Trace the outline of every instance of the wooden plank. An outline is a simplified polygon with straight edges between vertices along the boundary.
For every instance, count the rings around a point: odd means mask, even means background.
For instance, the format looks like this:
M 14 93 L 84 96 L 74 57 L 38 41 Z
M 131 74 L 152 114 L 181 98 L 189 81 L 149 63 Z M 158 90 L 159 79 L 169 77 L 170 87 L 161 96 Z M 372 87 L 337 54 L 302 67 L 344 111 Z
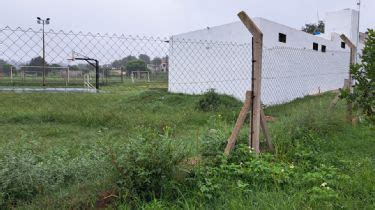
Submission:
M 253 36 L 263 36 L 263 34 L 259 28 L 258 27 L 247 14 L 243 11 L 242 10 L 239 14 L 238 12 L 238 16 L 245 26 L 250 32 Z
M 253 36 L 252 41 L 252 63 L 253 61 L 252 70 L 252 88 L 253 94 L 252 117 L 250 127 L 251 127 L 249 135 L 249 145 L 254 149 L 256 153 L 260 153 L 259 141 L 260 133 L 260 121 L 261 99 L 261 79 L 262 61 L 263 39 L 263 34 L 254 22 L 250 18 L 245 12 L 240 12 L 238 15 L 241 20 L 245 26 L 250 32 Z
M 246 97 L 245 102 L 241 110 L 237 119 L 237 121 L 230 137 L 229 137 L 227 145 L 224 153 L 228 156 L 233 149 L 235 145 L 237 138 L 244 123 L 252 104 L 252 95 L 253 95 L 251 91 L 247 91 L 246 93 Z
M 260 119 L 261 126 L 263 133 L 263 134 L 265 138 L 269 149 L 272 151 L 274 150 L 274 147 L 272 141 L 271 136 L 269 132 L 266 120 L 266 115 L 265 117 L 264 111 L 265 110 L 261 109 L 261 121 Z

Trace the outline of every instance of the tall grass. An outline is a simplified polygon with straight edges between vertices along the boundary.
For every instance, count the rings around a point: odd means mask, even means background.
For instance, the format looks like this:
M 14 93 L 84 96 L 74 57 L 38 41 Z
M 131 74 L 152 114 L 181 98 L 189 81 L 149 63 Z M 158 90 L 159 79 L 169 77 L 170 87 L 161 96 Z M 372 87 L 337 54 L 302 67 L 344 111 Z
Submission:
M 269 125 L 276 149 L 275 154 L 256 155 L 246 146 L 248 129 L 244 128 L 241 132 L 238 145 L 229 160 L 221 155 L 242 103 L 228 96 L 215 96 L 218 100 L 214 108 L 202 111 L 196 105 L 205 100 L 204 96 L 190 96 L 167 93 L 160 84 L 136 84 L 132 86 L 121 86 L 105 87 L 105 92 L 100 94 L 60 93 L 0 93 L 0 206 L 4 208 L 67 208 L 94 208 L 101 202 L 107 202 L 115 208 L 174 209 L 186 208 L 251 209 L 353 208 L 373 208 L 375 201 L 374 168 L 375 140 L 373 127 L 362 125 L 351 127 L 345 123 L 345 105 L 342 101 L 334 111 L 327 111 L 332 95 L 328 94 L 300 99 L 281 105 L 266 108 L 266 114 L 276 118 Z

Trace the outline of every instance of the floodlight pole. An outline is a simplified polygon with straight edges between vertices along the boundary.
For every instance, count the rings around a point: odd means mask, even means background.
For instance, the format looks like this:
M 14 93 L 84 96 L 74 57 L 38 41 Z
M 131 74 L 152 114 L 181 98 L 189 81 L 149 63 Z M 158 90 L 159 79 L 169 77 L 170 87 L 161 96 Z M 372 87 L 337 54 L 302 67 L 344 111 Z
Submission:
M 45 86 L 45 73 L 46 75 L 45 68 L 45 23 L 43 19 L 43 25 L 42 23 L 43 27 L 43 65 L 42 63 L 43 67 L 43 80 L 42 78 L 43 82 L 43 86 Z
M 46 76 L 45 67 L 46 62 L 45 57 L 45 24 L 49 24 L 50 20 L 50 18 L 44 19 L 46 20 L 39 18 L 41 17 L 37 17 L 37 22 L 38 24 L 42 24 L 42 42 L 43 48 L 42 46 L 43 56 L 42 54 L 43 58 L 42 69 L 43 70 L 42 77 L 42 85 L 45 86 L 46 86 L 45 81 L 45 74 Z

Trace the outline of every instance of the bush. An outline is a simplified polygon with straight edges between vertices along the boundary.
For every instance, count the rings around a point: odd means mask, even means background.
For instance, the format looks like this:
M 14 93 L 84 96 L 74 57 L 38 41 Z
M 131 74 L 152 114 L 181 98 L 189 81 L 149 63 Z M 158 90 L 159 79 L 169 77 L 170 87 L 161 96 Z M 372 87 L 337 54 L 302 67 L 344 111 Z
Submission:
M 375 123 L 375 30 L 369 30 L 362 56 L 361 57 L 361 63 L 357 64 L 351 66 L 351 71 L 355 84 L 354 93 L 349 93 L 344 90 L 342 96 L 350 101 L 355 102 L 358 107 L 362 113 L 370 122 Z
M 205 112 L 214 111 L 218 109 L 221 103 L 221 99 L 219 94 L 216 93 L 214 89 L 211 89 L 207 92 L 206 92 L 198 102 L 196 106 L 197 109 Z
M 121 154 L 113 157 L 113 161 L 117 174 L 116 182 L 121 192 L 122 196 L 125 200 L 132 201 L 140 199 L 143 200 L 150 200 L 154 198 L 166 197 L 175 195 L 176 187 L 182 180 L 178 178 L 182 161 L 185 159 L 187 154 L 183 148 L 176 148 L 176 144 L 170 139 L 164 136 L 162 137 L 147 138 L 141 137 L 129 141 L 119 150 Z
M 9 149 L 4 148 L 0 153 L 0 208 L 22 201 L 29 201 L 37 195 L 49 193 L 57 190 L 68 185 L 80 183 L 100 177 L 104 176 L 107 170 L 104 163 L 106 161 L 103 150 L 98 147 L 93 148 L 90 153 L 80 154 L 78 158 L 71 157 L 68 150 L 61 148 L 57 150 L 52 150 L 43 155 L 38 154 L 37 149 L 26 145 L 16 149 L 15 148 Z

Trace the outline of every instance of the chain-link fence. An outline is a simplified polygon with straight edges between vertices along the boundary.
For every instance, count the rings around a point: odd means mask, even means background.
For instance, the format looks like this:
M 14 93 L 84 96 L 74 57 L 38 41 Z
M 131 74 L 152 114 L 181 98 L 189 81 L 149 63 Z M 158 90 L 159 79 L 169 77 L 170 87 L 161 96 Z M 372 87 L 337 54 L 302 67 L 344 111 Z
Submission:
M 279 104 L 309 95 L 315 95 L 329 91 L 337 90 L 343 87 L 345 79 L 348 79 L 349 71 L 350 53 L 342 51 L 332 51 L 322 52 L 311 50 L 283 47 L 268 48 L 263 50 L 262 90 L 262 102 L 267 105 Z
M 201 94 L 213 88 L 219 93 L 230 95 L 244 101 L 246 91 L 251 89 L 252 73 L 252 43 L 243 43 L 208 41 L 181 39 L 176 37 L 164 38 L 85 33 L 81 32 L 77 33 L 51 30 L 45 32 L 45 48 L 46 54 L 44 68 L 42 54 L 42 31 L 38 30 L 6 27 L 0 30 L 0 85 L 41 85 L 44 78 L 47 85 L 75 86 L 84 84 L 85 75 L 92 75 L 88 78 L 95 78 L 94 68 L 83 61 L 71 61 L 72 52 L 99 60 L 100 66 L 100 82 L 105 85 L 117 83 L 159 82 L 168 83 L 169 92 L 192 94 Z M 269 105 L 287 102 L 300 97 L 338 89 L 343 86 L 344 79 L 348 77 L 349 67 L 349 52 L 343 51 L 329 51 L 323 52 L 311 50 L 283 47 L 263 48 L 262 89 L 262 103 Z
M 170 49 L 169 91 L 190 94 L 200 94 L 205 92 L 210 89 L 214 89 L 220 93 L 231 95 L 243 101 L 244 101 L 246 91 L 251 90 L 252 75 L 251 71 L 252 67 L 252 49 L 251 44 L 247 43 L 240 44 L 236 43 L 222 43 L 206 41 L 192 41 L 172 39 Z M 262 102 L 267 105 L 272 105 L 286 102 L 309 95 L 313 95 L 342 88 L 344 84 L 344 80 L 348 78 L 349 70 L 350 53 L 345 51 L 329 51 L 323 52 L 311 50 L 286 47 L 263 48 L 262 75 Z
M 118 35 L 86 33 L 80 32 L 76 33 L 71 31 L 67 32 L 50 30 L 45 32 L 45 58 L 42 57 L 43 45 L 42 36 L 44 31 L 40 30 L 5 27 L 0 30 L 0 85 L 41 85 L 44 78 L 47 86 L 56 85 L 62 85 L 66 86 L 83 84 L 85 76 L 85 74 L 91 74 L 90 78 L 94 78 L 94 68 L 83 61 L 71 61 L 73 51 L 81 55 L 98 60 L 100 65 L 100 82 L 103 84 L 111 84 L 119 82 L 134 81 L 145 81 L 139 77 L 131 79 L 133 72 L 147 71 L 149 75 L 149 81 L 166 82 L 168 69 L 168 52 L 169 46 L 167 38 Z

